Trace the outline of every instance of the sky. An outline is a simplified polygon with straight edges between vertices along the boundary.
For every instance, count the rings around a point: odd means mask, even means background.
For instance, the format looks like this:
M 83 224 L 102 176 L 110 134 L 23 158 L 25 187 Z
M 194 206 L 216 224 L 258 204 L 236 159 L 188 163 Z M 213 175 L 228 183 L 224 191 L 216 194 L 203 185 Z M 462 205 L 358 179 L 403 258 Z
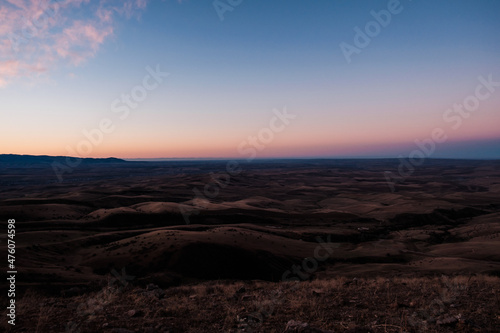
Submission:
M 0 0 L 0 153 L 89 157 L 148 158 L 206 158 L 361 157 L 500 158 L 500 2 L 495 0 L 389 1 L 208 0 Z

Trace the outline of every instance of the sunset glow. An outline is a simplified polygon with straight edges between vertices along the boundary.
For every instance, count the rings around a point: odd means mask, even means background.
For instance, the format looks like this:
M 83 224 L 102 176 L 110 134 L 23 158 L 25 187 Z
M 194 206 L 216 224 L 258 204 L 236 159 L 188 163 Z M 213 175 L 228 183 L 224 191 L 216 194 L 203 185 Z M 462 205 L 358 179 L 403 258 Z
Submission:
M 295 1 L 280 2 L 246 1 L 223 13 L 210 2 L 126 0 L 87 1 L 83 0 L 50 1 L 8 0 L 0 6 L 0 90 L 2 113 L 0 151 L 5 154 L 62 155 L 87 157 L 153 158 L 248 158 L 254 149 L 256 158 L 289 157 L 405 157 L 417 146 L 415 142 L 429 139 L 436 128 L 441 129 L 447 138 L 437 146 L 431 157 L 500 158 L 500 19 L 500 3 L 493 1 L 321 1 L 317 2 Z M 270 124 L 277 111 L 295 116 L 282 123 Z M 357 50 L 347 56 L 341 45 L 350 45 Z

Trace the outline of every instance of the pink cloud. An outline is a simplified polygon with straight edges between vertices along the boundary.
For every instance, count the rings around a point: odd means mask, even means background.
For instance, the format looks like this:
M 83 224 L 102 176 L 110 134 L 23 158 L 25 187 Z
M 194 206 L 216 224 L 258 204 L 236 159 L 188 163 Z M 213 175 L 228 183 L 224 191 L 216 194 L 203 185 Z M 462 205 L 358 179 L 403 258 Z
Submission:
M 26 5 L 26 1 L 20 0 L 8 0 L 6 1 L 17 7 L 26 10 L 28 10 L 28 7 Z
M 20 62 L 12 60 L 10 61 L 0 62 L 0 74 L 2 77 L 5 76 L 14 76 L 16 75 L 18 71 L 19 63 Z
M 7 0 L 7 4 L 0 6 L 0 87 L 4 87 L 20 78 L 37 78 L 41 75 L 48 75 L 52 69 L 62 65 L 79 66 L 97 55 L 100 48 L 113 34 L 116 21 L 120 16 L 127 18 L 135 17 L 140 19 L 140 13 L 147 7 L 147 0 L 102 0 L 98 1 L 82 0 L 66 0 L 62 1 L 44 0 Z
M 10 81 L 14 78 L 23 77 L 45 73 L 47 69 L 42 63 L 38 63 L 32 64 L 22 62 L 15 60 L 10 60 L 6 61 L 0 61 L 0 88 L 7 86 Z
M 107 25 L 99 29 L 83 21 L 75 21 L 72 26 L 65 28 L 61 34 L 57 36 L 54 47 L 55 52 L 62 58 L 67 58 L 72 64 L 77 65 L 94 56 L 107 37 L 113 34 L 113 28 L 111 25 Z

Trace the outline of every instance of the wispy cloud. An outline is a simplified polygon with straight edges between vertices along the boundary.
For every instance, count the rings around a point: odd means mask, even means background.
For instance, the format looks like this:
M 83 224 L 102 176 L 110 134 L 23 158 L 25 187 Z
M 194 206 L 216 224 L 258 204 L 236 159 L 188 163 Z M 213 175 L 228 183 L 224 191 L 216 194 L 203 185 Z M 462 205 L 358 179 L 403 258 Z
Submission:
M 114 34 L 116 20 L 122 17 L 129 19 L 134 18 L 139 19 L 141 14 L 147 5 L 147 0 L 102 0 L 98 1 L 82 0 L 6 0 L 0 7 L 0 88 L 5 87 L 19 79 L 26 78 L 31 81 L 48 73 L 55 68 L 62 65 L 79 66 L 96 55 L 103 43 Z

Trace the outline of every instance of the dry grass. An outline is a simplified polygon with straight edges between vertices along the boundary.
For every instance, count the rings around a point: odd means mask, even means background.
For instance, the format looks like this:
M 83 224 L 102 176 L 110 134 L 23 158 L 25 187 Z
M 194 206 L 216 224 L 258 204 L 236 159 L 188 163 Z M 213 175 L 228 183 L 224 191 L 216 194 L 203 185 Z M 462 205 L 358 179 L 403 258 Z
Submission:
M 18 322 L 15 332 L 112 332 L 116 328 L 124 328 L 138 332 L 236 332 L 241 331 L 268 332 L 283 332 L 289 319 L 307 322 L 314 327 L 342 332 L 361 327 L 368 327 L 374 332 L 495 332 L 500 325 L 500 278 L 488 276 L 450 276 L 421 278 L 396 278 L 350 279 L 343 277 L 330 280 L 318 280 L 296 283 L 292 282 L 278 283 L 256 281 L 242 282 L 215 281 L 166 289 L 162 299 L 144 293 L 145 289 L 130 286 L 123 290 L 101 290 L 72 298 L 48 297 L 29 291 L 18 301 Z M 135 309 L 135 315 L 128 312 Z

